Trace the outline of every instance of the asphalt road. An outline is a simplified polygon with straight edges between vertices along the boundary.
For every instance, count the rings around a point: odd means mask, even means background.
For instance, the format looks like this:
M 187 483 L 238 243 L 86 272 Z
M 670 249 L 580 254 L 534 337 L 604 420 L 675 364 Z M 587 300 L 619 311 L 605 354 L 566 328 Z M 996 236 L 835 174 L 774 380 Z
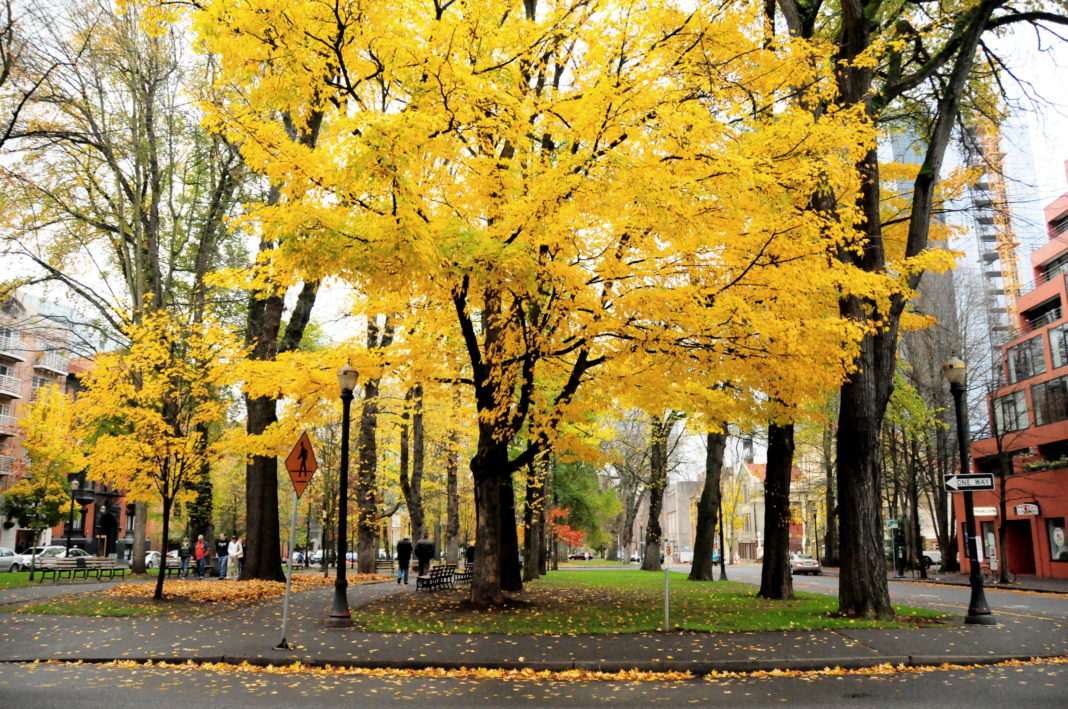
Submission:
M 1068 619 L 1068 596 L 1061 594 L 1051 594 L 1020 591 L 1005 591 L 987 588 L 985 594 L 992 612 L 1000 621 L 1019 620 L 1052 621 L 1062 622 Z M 889 585 L 892 603 L 928 608 L 954 614 L 965 614 L 970 598 L 970 587 L 891 580 Z M 794 575 L 794 590 L 837 595 L 839 577 L 825 574 L 820 576 Z M 730 580 L 759 584 L 761 569 L 760 565 L 740 565 L 727 567 L 727 573 Z M 688 567 L 674 567 L 675 570 L 688 572 Z
M 396 706 L 514 707 L 519 706 L 637 706 L 653 704 L 752 707 L 787 704 L 791 707 L 923 707 L 980 709 L 987 707 L 1026 706 L 1030 709 L 1063 708 L 1068 687 L 1068 664 L 1048 664 L 873 675 L 812 675 L 760 678 L 702 679 L 657 682 L 492 680 L 387 676 L 316 675 L 304 673 L 274 674 L 184 668 L 135 667 L 127 668 L 93 665 L 5 665 L 0 676 L 0 706 L 66 709 L 88 706 L 143 709 L 163 702 L 172 707 L 282 707 Z

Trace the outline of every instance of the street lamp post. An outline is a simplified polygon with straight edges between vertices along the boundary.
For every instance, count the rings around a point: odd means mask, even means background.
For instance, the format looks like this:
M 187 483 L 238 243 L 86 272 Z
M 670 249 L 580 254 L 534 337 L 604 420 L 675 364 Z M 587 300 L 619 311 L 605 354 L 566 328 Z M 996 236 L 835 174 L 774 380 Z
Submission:
M 978 549 L 972 491 L 964 490 L 965 519 L 967 550 L 969 562 L 969 578 L 971 593 L 965 624 L 992 625 L 996 623 L 985 597 L 978 559 Z M 960 462 L 960 471 L 962 475 L 968 473 L 968 451 L 966 441 L 966 416 L 963 401 L 965 391 L 966 371 L 966 364 L 957 357 L 953 357 L 943 365 L 943 371 L 950 384 L 950 390 L 954 401 Z
M 66 552 L 68 556 L 71 548 L 71 539 L 74 515 L 75 499 L 75 492 L 79 489 L 80 485 L 78 479 L 76 478 L 70 480 L 71 502 L 68 522 L 66 536 Z
M 340 390 L 340 395 L 343 405 L 340 464 L 337 545 L 337 573 L 333 606 L 327 622 L 328 627 L 338 628 L 351 627 L 352 621 L 347 602 L 347 584 L 345 559 L 347 528 L 347 504 L 349 453 L 350 408 L 359 373 L 346 363 L 337 373 Z
M 819 545 L 819 538 L 817 522 L 817 510 L 813 508 L 812 515 L 813 534 L 814 554 L 818 564 L 820 560 Z

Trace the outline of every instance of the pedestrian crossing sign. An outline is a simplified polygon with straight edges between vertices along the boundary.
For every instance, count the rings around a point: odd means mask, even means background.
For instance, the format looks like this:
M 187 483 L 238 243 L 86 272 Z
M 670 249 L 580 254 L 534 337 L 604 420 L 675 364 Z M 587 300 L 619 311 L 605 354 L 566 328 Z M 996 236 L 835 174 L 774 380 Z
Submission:
M 297 497 L 300 497 L 316 471 L 318 466 L 308 433 L 304 432 L 285 461 L 285 465 L 290 475 Z

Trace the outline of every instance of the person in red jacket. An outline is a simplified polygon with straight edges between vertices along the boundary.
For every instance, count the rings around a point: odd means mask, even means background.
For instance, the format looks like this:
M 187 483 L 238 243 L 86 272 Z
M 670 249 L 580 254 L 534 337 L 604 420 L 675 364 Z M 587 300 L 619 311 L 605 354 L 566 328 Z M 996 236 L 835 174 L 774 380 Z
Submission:
M 197 575 L 198 580 L 205 578 L 205 566 L 210 552 L 208 543 L 204 539 L 203 535 L 198 535 L 198 540 L 195 546 L 194 553 L 194 557 L 196 561 Z

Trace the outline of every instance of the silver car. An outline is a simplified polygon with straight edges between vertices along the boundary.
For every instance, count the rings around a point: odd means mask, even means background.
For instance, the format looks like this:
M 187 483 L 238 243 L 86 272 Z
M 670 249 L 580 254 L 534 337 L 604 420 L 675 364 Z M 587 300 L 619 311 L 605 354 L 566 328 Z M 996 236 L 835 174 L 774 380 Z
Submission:
M 9 572 L 11 571 L 17 555 L 10 549 L 0 547 L 0 572 Z

